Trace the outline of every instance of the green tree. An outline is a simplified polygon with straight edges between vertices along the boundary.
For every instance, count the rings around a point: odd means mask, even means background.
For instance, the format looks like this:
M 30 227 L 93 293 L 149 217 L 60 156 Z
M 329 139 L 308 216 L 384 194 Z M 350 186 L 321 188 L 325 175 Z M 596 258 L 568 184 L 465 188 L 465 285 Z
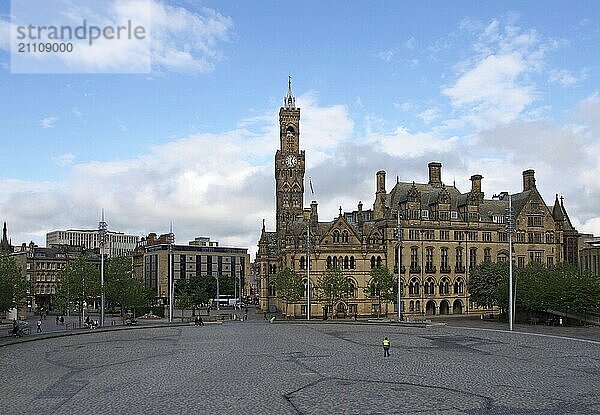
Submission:
M 56 303 L 64 309 L 69 308 L 72 304 L 76 304 L 80 313 L 82 313 L 84 308 L 83 303 L 89 299 L 95 298 L 100 295 L 100 285 L 99 270 L 82 256 L 80 256 L 60 272 L 60 281 L 57 287 L 56 294 Z M 82 314 L 79 314 L 79 323 L 82 324 Z
M 388 313 L 388 304 L 395 301 L 397 298 L 397 278 L 391 273 L 387 267 L 381 268 L 373 268 L 370 273 L 371 278 L 367 286 L 364 291 L 367 296 L 377 298 L 379 306 L 378 309 L 378 318 L 380 315 L 381 305 L 385 300 L 386 304 L 386 316 Z
M 5 253 L 0 253 L 0 312 L 4 312 L 14 308 L 18 308 L 24 303 L 27 293 L 31 288 L 31 284 L 25 278 L 21 269 L 14 258 Z
M 192 315 L 195 315 L 195 310 L 203 305 L 208 303 L 210 299 L 216 297 L 216 281 L 214 278 L 206 276 L 191 276 L 187 281 L 182 280 L 178 281 L 175 292 L 177 296 L 182 295 L 187 298 L 188 307 L 192 307 Z
M 318 280 L 316 285 L 316 294 L 319 301 L 327 303 L 333 312 L 334 306 L 337 302 L 348 298 L 349 294 L 349 287 L 347 279 L 338 268 L 333 269 L 326 269 Z
M 300 276 L 294 271 L 289 268 L 286 268 L 276 274 L 273 281 L 278 297 L 284 301 L 286 305 L 285 314 L 288 315 L 288 307 L 289 303 L 295 303 L 301 298 L 304 292 L 304 287 L 302 277 Z
M 508 263 L 481 262 L 469 273 L 468 290 L 471 299 L 480 305 L 491 306 L 495 305 L 500 306 L 506 309 L 508 304 Z M 507 289 L 503 289 L 505 285 Z
M 120 305 L 120 313 L 122 318 L 126 309 L 127 297 L 131 294 L 127 291 L 133 286 L 129 283 L 133 278 L 132 261 L 130 257 L 115 257 L 108 260 L 105 265 L 105 295 L 107 303 L 116 304 Z

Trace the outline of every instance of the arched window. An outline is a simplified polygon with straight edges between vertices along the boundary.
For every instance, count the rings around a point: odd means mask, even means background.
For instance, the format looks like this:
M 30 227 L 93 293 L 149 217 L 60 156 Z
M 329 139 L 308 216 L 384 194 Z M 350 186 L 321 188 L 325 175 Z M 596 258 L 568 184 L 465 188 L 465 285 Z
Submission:
M 340 241 L 340 234 L 338 230 L 335 230 L 333 233 L 333 242 L 335 243 L 339 243 Z
M 409 311 L 412 311 L 410 312 L 414 311 L 414 307 L 415 307 L 414 301 L 410 301 L 409 306 Z
M 306 260 L 304 256 L 301 256 L 299 261 L 299 265 L 301 270 L 305 269 L 306 264 Z
M 303 279 L 302 281 L 303 291 L 303 296 L 305 299 L 308 295 L 308 290 L 307 279 Z
M 375 258 L 376 257 L 372 256 L 370 261 L 370 265 L 371 269 L 374 269 L 375 267 Z
M 352 255 L 350 258 L 350 269 L 355 269 L 356 265 L 355 267 L 355 259 Z
M 346 230 L 345 229 L 342 233 L 342 241 L 343 243 L 347 243 L 349 239 L 348 235 L 348 231 Z
M 377 256 L 376 263 L 377 268 L 381 268 L 382 266 L 382 261 L 381 256 Z
M 415 303 L 415 309 L 416 311 L 420 311 L 420 302 L 418 299 Z
M 331 269 L 332 267 L 332 257 L 330 256 L 328 256 L 326 261 L 326 265 L 327 269 Z
M 350 277 L 348 277 L 347 280 L 347 289 L 348 297 L 351 298 L 356 298 L 357 296 L 357 291 L 358 291 L 356 282 Z
M 337 257 L 333 257 L 333 268 L 336 269 L 338 268 L 338 259 Z
M 459 278 L 455 281 L 454 286 L 454 294 L 463 294 L 464 290 L 464 283 L 462 278 Z
M 439 285 L 439 294 L 442 295 L 448 295 L 449 293 L 449 280 L 447 277 L 443 277 Z
M 433 295 L 435 292 L 435 284 L 433 278 L 429 277 L 425 282 L 424 286 L 424 290 L 426 295 Z
M 349 269 L 349 258 L 350 257 L 346 256 L 344 258 L 344 269 Z
M 412 278 L 409 283 L 409 295 L 418 295 L 420 291 L 419 282 L 417 278 Z
M 274 296 L 276 295 L 276 292 L 274 284 L 270 284 L 269 287 L 269 296 L 273 297 Z

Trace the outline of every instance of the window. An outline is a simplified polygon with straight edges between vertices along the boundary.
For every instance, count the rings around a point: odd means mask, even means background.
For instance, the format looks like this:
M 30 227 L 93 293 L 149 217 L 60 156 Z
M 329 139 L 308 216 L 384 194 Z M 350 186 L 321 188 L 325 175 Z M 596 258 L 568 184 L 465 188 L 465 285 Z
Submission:
M 463 267 L 463 254 L 462 249 L 463 248 L 460 247 L 456 248 L 456 260 L 455 265 L 457 269 L 462 269 Z M 459 272 L 458 270 L 455 272 Z
M 348 231 L 346 230 L 345 229 L 342 233 L 342 242 L 344 243 L 348 243 L 349 239 Z
M 376 257 L 372 256 L 370 262 L 370 268 L 373 269 L 375 268 L 375 258 Z
M 548 243 L 554 243 L 554 233 L 552 232 L 546 232 L 545 239 L 547 244 Z
M 431 278 L 429 278 L 425 281 L 424 286 L 424 291 L 425 295 L 434 295 L 435 291 L 435 284 L 433 279 Z
M 326 260 L 326 267 L 327 269 L 331 269 L 332 267 L 332 257 L 330 256 L 328 256 Z
M 409 283 L 409 295 L 419 295 L 420 290 L 418 278 L 412 278 Z
M 276 294 L 276 292 L 274 284 L 270 284 L 269 287 L 269 296 L 274 297 Z
M 448 295 L 449 293 L 449 279 L 445 277 L 440 281 L 439 288 L 439 294 L 442 295 Z
M 462 278 L 458 278 L 455 282 L 454 287 L 454 294 L 463 294 L 464 292 L 464 282 Z
M 414 301 L 410 301 L 409 304 L 409 311 L 412 311 L 410 312 L 414 311 L 415 308 Z
M 446 221 L 450 220 L 450 212 L 446 211 L 441 211 L 437 214 L 439 215 L 439 220 Z
M 450 272 L 448 264 L 448 248 L 441 248 L 441 267 L 440 271 L 443 272 Z
M 429 211 L 427 210 L 423 210 L 422 209 L 421 214 L 422 219 L 429 219 Z
M 410 229 L 409 232 L 409 239 L 412 240 L 420 240 L 420 231 L 417 229 Z
M 477 248 L 470 248 L 469 251 L 469 269 L 472 270 L 476 267 L 477 263 Z
M 340 235 L 339 231 L 335 230 L 333 233 L 333 242 L 335 243 L 339 243 L 340 241 Z
M 524 231 L 520 231 L 516 233 L 516 242 L 521 243 L 525 243 L 525 235 L 526 235 Z
M 440 240 L 450 240 L 450 231 L 446 230 L 440 230 L 439 232 L 439 236 Z
M 344 269 L 348 269 L 350 264 L 349 262 L 349 258 L 350 257 L 346 256 L 344 258 Z
M 456 211 L 452 211 L 451 214 L 451 219 L 455 220 L 458 219 L 458 212 Z
M 347 293 L 349 298 L 356 298 L 357 296 L 358 288 L 357 290 L 357 285 L 353 279 L 349 277 L 347 279 Z
M 524 268 L 525 266 L 525 258 L 524 256 L 521 256 L 517 257 L 517 266 L 520 268 Z
M 418 299 L 415 303 L 415 311 L 418 311 L 416 312 L 420 311 L 420 302 Z
M 541 263 L 542 261 L 543 251 L 531 251 L 530 254 L 530 262 L 534 262 Z
M 464 235 L 462 231 L 454 231 L 454 240 L 457 241 L 462 241 L 464 239 Z
M 419 261 L 418 248 L 416 247 L 412 247 L 411 250 L 411 266 L 410 264 L 411 269 L 416 270 L 418 267 L 419 269 Z
M 422 232 L 424 233 L 424 239 L 427 240 L 434 240 L 434 230 L 426 230 Z
M 429 272 L 433 272 L 433 248 L 429 247 L 425 248 L 425 269 Z
M 548 268 L 552 268 L 554 265 L 554 258 L 549 256 L 548 258 L 547 256 L 547 266 Z
M 491 249 L 489 248 L 485 248 L 484 251 L 484 262 L 491 262 Z
M 527 217 L 528 223 L 528 227 L 543 227 L 543 216 L 539 216 L 535 215 L 537 216 L 529 216 Z
M 482 241 L 487 242 L 491 242 L 492 238 L 492 233 L 490 232 L 483 232 L 482 235 Z
M 505 232 L 498 232 L 498 238 L 499 242 L 508 242 L 508 234 Z
M 304 256 L 301 256 L 299 262 L 299 268 L 302 270 L 304 270 L 306 265 L 306 260 Z

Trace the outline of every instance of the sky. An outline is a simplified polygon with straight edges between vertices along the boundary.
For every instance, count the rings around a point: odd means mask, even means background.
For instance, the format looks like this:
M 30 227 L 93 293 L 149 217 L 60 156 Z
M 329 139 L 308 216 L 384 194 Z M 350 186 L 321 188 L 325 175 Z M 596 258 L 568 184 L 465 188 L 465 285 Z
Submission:
M 503 191 L 522 191 L 522 171 L 534 168 L 538 187 L 547 204 L 552 205 L 556 194 L 562 195 L 570 218 L 580 232 L 600 235 L 600 54 L 600 2 L 533 1 L 320 1 L 282 2 L 278 1 L 104 0 L 92 11 L 82 8 L 90 2 L 56 0 L 73 23 L 92 12 L 103 24 L 116 24 L 124 17 L 145 25 L 151 46 L 138 50 L 125 41 L 99 40 L 95 46 L 60 55 L 15 53 L 11 30 L 35 13 L 26 0 L 0 1 L 0 221 L 6 221 L 13 245 L 32 241 L 44 247 L 46 233 L 55 229 L 97 228 L 102 208 L 110 230 L 145 236 L 150 232 L 167 233 L 172 221 L 177 243 L 184 243 L 205 235 L 225 246 L 245 247 L 256 253 L 263 218 L 269 231 L 275 228 L 274 154 L 278 146 L 278 110 L 287 91 L 288 75 L 301 112 L 300 147 L 306 151 L 306 177 L 311 176 L 315 194 L 306 196 L 305 205 L 317 200 L 320 220 L 333 220 L 341 208 L 351 212 L 361 200 L 367 209 L 373 205 L 377 170 L 386 170 L 388 192 L 398 180 L 427 182 L 427 162 L 441 161 L 443 182 L 468 192 L 471 174 L 483 174 L 482 189 L 488 198 Z M 50 16 L 37 10 L 38 24 Z M 25 55 L 32 60 L 16 65 Z M 51 65 L 64 64 L 62 71 Z

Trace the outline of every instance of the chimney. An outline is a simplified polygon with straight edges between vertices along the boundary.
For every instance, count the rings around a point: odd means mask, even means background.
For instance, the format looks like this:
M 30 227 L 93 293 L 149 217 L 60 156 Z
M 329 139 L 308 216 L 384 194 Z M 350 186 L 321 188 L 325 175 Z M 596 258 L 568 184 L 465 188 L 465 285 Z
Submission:
M 318 223 L 318 216 L 317 209 L 318 205 L 316 201 L 313 200 L 311 203 L 310 208 L 311 206 L 310 220 L 312 224 L 314 224 Z
M 377 185 L 375 198 L 374 209 L 374 219 L 383 219 L 385 211 L 386 193 L 385 180 L 386 176 L 386 172 L 382 170 L 377 172 L 376 177 Z
M 534 170 L 533 169 L 529 169 L 524 171 L 523 172 L 523 191 L 527 191 L 532 189 L 536 187 L 535 184 Z
M 433 186 L 434 187 L 441 187 L 442 182 L 441 179 L 441 172 L 442 164 L 439 162 L 431 162 L 428 164 L 429 172 L 429 184 Z
M 470 179 L 472 183 L 471 192 L 475 194 L 476 193 L 481 193 L 481 181 L 483 177 L 482 175 L 476 174 L 477 175 L 472 175 Z

